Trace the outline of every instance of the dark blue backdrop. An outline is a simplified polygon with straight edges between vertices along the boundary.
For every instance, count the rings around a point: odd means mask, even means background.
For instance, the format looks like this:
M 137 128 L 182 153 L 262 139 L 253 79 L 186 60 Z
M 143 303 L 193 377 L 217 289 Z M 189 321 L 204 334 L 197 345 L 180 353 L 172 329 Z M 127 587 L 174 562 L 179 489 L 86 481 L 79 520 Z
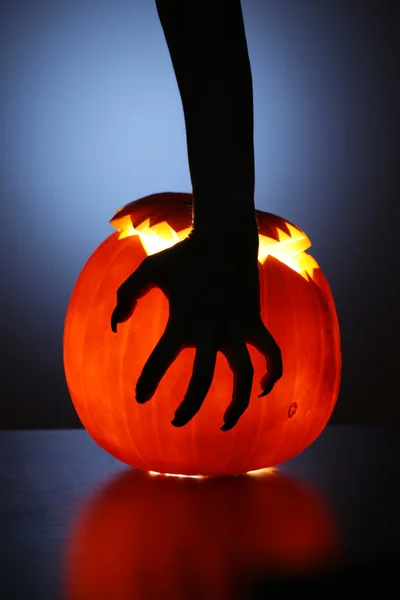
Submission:
M 66 427 L 78 424 L 65 384 L 62 361 L 63 320 L 75 280 L 91 252 L 112 230 L 108 223 L 115 210 L 133 199 L 158 191 L 190 191 L 182 108 L 169 56 L 153 0 L 10 0 L 2 3 L 0 40 L 1 98 L 0 184 L 1 212 L 1 427 Z M 399 212 L 394 202 L 398 194 L 397 166 L 398 88 L 399 58 L 393 2 L 308 0 L 242 0 L 253 76 L 255 109 L 256 207 L 284 216 L 306 231 L 314 244 L 312 252 L 331 282 L 342 328 L 344 369 L 341 395 L 332 421 L 342 422 L 400 421 L 396 390 L 399 329 L 398 312 L 398 247 Z

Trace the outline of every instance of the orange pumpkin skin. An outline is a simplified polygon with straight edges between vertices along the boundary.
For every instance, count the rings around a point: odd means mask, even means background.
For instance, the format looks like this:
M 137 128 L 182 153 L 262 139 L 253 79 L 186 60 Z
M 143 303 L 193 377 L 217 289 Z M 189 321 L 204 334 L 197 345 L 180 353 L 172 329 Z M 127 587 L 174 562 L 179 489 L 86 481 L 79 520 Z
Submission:
M 104 486 L 82 507 L 68 537 L 64 573 L 67 600 L 79 600 L 101 598 L 121 600 L 146 599 L 184 600 L 190 598 L 206 598 L 212 600 L 228 600 L 253 597 L 251 586 L 257 587 L 257 580 L 289 577 L 310 578 L 329 572 L 340 560 L 341 541 L 330 508 L 312 487 L 277 472 L 259 476 L 244 476 L 225 478 L 212 478 L 199 481 L 150 476 L 139 471 L 130 470 L 119 475 Z
M 142 368 L 164 330 L 168 316 L 168 301 L 159 289 L 153 289 L 137 303 L 133 317 L 119 326 L 117 335 L 111 331 L 110 318 L 116 302 L 116 291 L 121 284 L 139 265 L 146 255 L 140 236 L 134 235 L 119 239 L 118 233 L 113 233 L 96 249 L 81 272 L 72 294 L 66 316 L 64 332 L 64 361 L 66 378 L 73 404 L 84 427 L 100 446 L 121 461 L 144 470 L 187 475 L 221 475 L 236 474 L 280 464 L 299 454 L 318 437 L 330 418 L 338 396 L 341 371 L 339 327 L 333 299 L 328 283 L 320 268 L 315 268 L 312 277 L 305 277 L 270 255 L 260 267 L 261 313 L 265 324 L 281 348 L 284 368 L 283 376 L 268 396 L 259 399 L 261 377 L 265 372 L 265 360 L 253 347 L 248 346 L 254 367 L 254 379 L 249 408 L 231 431 L 222 432 L 223 415 L 232 395 L 232 374 L 224 356 L 219 352 L 212 386 L 200 411 L 188 425 L 178 429 L 171 425 L 175 410 L 183 399 L 190 378 L 195 349 L 184 349 L 166 374 L 150 402 L 140 406 L 135 399 L 135 385 Z M 165 221 L 176 231 L 191 227 L 190 194 L 170 194 L 153 195 L 130 204 L 116 215 L 128 217 L 134 228 L 148 217 L 150 226 Z M 276 239 L 277 228 L 284 229 L 287 222 L 278 217 L 257 211 L 260 234 Z

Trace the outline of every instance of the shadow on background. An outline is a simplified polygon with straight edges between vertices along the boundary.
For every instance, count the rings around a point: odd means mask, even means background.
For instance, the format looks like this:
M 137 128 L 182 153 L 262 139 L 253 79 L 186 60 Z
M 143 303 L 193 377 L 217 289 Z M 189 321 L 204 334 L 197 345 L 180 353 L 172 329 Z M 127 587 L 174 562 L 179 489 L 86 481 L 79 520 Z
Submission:
M 285 580 L 310 581 L 333 572 L 340 560 L 340 537 L 329 507 L 316 491 L 308 485 L 275 471 L 262 475 L 197 480 L 162 477 L 131 470 L 111 480 L 86 502 L 68 537 L 65 560 L 65 583 L 67 600 L 99 599 L 137 600 L 162 598 L 166 600 L 201 599 L 220 600 L 252 597 L 261 582 Z

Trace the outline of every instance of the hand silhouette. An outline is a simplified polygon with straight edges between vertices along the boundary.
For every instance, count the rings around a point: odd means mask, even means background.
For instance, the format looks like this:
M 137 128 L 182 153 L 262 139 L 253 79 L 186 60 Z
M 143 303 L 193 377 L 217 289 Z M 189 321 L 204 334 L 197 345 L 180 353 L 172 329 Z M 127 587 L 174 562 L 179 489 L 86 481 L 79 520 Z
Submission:
M 262 321 L 260 311 L 258 263 L 257 259 L 258 241 L 253 241 L 232 251 L 230 244 L 229 255 L 220 242 L 216 244 L 198 238 L 193 231 L 188 238 L 168 249 L 147 257 L 119 288 L 117 294 L 117 303 L 111 318 L 111 328 L 116 333 L 118 323 L 126 321 L 132 316 L 136 303 L 151 287 L 158 286 L 169 300 L 169 318 L 165 331 L 145 364 L 136 386 L 136 400 L 141 404 L 151 400 L 163 376 L 183 348 L 196 347 L 192 376 L 185 397 L 177 409 L 172 424 L 178 428 L 187 424 L 200 409 L 211 385 L 218 351 L 225 355 L 234 375 L 232 399 L 224 415 L 224 424 L 220 429 L 227 431 L 233 428 L 249 405 L 253 379 L 253 367 L 246 343 L 252 344 L 265 358 L 267 371 L 261 381 L 262 392 L 259 397 L 268 394 L 282 375 L 282 362 L 280 349 Z

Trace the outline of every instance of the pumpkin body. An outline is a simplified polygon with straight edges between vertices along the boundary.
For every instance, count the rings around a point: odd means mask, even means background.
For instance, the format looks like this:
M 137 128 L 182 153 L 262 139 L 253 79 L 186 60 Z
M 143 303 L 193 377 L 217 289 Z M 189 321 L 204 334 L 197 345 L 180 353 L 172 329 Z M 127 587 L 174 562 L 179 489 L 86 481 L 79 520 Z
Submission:
M 168 316 L 168 301 L 159 289 L 154 289 L 138 301 L 132 318 L 119 326 L 117 335 L 111 331 L 110 318 L 116 302 L 116 290 L 147 256 L 145 247 L 163 231 L 166 237 L 189 232 L 191 223 L 190 194 L 155 194 L 132 203 L 117 213 L 112 222 L 118 224 L 129 222 L 131 230 L 124 228 L 124 235 L 113 233 L 97 248 L 83 269 L 74 288 L 66 316 L 64 335 L 64 361 L 66 378 L 71 397 L 82 424 L 97 443 L 118 459 L 138 468 L 165 473 L 192 475 L 213 475 L 236 474 L 279 464 L 297 455 L 315 440 L 327 424 L 336 402 L 340 383 L 341 359 L 338 321 L 332 295 L 326 279 L 315 261 L 311 275 L 301 270 L 304 252 L 300 255 L 298 271 L 276 257 L 279 240 L 285 235 L 296 247 L 296 233 L 301 231 L 278 217 L 257 210 L 260 236 L 276 242 L 260 266 L 261 310 L 263 321 L 281 348 L 284 368 L 283 376 L 266 397 L 258 398 L 261 378 L 265 372 L 265 360 L 253 347 L 248 346 L 254 368 L 254 380 L 249 408 L 231 431 L 221 432 L 223 413 L 231 400 L 233 377 L 225 357 L 219 352 L 212 386 L 199 413 L 184 427 L 176 428 L 171 425 L 175 410 L 182 401 L 190 379 L 195 350 L 191 348 L 184 349 L 167 372 L 152 399 L 143 406 L 135 401 L 135 386 L 144 364 L 164 331 Z M 144 222 L 148 230 L 147 237 L 139 233 Z
M 99 598 L 125 600 L 206 598 L 212 600 L 231 600 L 237 598 L 252 598 L 261 581 L 289 578 L 301 581 L 329 572 L 340 557 L 340 539 L 329 507 L 313 488 L 278 472 L 257 476 L 244 476 L 225 478 L 211 478 L 199 481 L 150 476 L 137 470 L 129 470 L 105 485 L 82 507 L 69 535 L 64 568 L 68 600 Z

